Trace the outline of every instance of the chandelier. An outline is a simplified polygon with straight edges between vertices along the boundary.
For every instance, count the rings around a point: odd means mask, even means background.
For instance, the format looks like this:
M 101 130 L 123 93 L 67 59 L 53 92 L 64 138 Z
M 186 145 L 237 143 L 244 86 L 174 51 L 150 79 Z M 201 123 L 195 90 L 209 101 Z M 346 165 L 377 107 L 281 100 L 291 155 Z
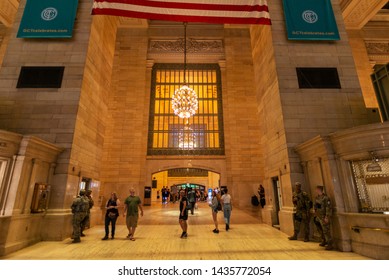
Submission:
M 184 85 L 175 91 L 172 98 L 172 107 L 174 114 L 181 118 L 189 118 L 194 115 L 198 108 L 198 101 L 196 92 L 187 85 L 186 76 L 186 58 L 187 48 L 186 43 L 187 45 L 186 32 L 187 24 L 185 21 L 184 26 Z

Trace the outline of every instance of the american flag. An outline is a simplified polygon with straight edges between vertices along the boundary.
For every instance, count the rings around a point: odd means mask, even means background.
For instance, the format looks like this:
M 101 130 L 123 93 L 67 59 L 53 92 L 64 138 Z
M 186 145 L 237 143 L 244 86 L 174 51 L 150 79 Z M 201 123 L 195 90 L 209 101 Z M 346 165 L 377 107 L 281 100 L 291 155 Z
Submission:
M 228 24 L 257 24 L 270 25 L 271 21 L 266 0 L 150 0 L 94 0 L 92 15 L 108 15 L 128 17 L 158 20 L 163 20 L 185 22 L 198 22 Z

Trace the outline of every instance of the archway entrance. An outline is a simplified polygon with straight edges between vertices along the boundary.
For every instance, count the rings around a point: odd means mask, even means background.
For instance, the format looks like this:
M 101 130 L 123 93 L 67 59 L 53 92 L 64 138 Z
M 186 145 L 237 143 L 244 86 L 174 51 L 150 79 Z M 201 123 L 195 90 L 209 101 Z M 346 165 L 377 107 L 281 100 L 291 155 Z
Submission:
M 167 202 L 175 201 L 175 194 L 181 189 L 185 189 L 189 187 L 198 191 L 202 198 L 206 194 L 208 189 L 211 188 L 220 187 L 220 174 L 209 170 L 197 168 L 175 168 L 157 172 L 152 174 L 152 191 L 151 198 L 152 202 L 162 202 L 162 192 L 163 188 L 167 188 L 170 194 Z

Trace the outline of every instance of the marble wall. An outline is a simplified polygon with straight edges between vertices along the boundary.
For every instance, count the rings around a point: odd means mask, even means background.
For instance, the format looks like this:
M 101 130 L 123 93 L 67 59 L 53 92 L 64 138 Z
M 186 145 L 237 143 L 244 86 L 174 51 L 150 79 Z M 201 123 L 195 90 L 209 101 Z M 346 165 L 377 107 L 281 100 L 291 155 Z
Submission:
M 45 227 L 44 220 L 46 209 L 48 205 L 44 205 L 40 211 L 35 213 L 33 203 L 37 197 L 35 187 L 37 183 L 51 186 L 53 182 L 54 169 L 57 158 L 63 149 L 33 136 L 25 136 L 0 130 L 0 157 L 2 161 L 6 163 L 4 176 L 0 177 L 0 203 L 1 207 L 0 220 L 1 227 L 0 242 L 0 255 L 14 251 L 43 240 L 43 236 L 47 234 L 47 228 Z
M 95 182 L 92 191 L 98 201 L 100 168 L 105 131 L 105 122 L 107 107 L 106 103 L 110 87 L 111 73 L 117 25 L 118 19 L 114 17 L 92 17 L 90 13 L 91 2 L 80 0 L 72 39 L 18 39 L 16 35 L 24 9 L 26 1 L 22 0 L 20 4 L 14 23 L 9 29 L 10 34 L 0 73 L 0 128 L 25 135 L 33 135 L 58 146 L 64 149 L 57 161 L 53 178 L 49 208 L 45 217 L 43 226 L 46 230 L 43 236 L 45 240 L 61 240 L 71 235 L 71 219 L 70 206 L 72 201 L 78 192 L 79 184 L 83 177 L 90 178 Z M 21 66 L 64 66 L 65 70 L 61 88 L 57 89 L 19 89 L 16 86 Z M 92 224 L 97 223 L 96 219 L 92 219 Z
M 369 257 L 381 259 L 388 259 L 389 239 L 386 232 L 389 224 L 389 215 L 368 213 L 361 213 L 361 209 L 351 167 L 350 161 L 367 160 L 371 159 L 371 152 L 375 151 L 377 158 L 389 156 L 387 145 L 389 138 L 389 123 L 383 123 L 360 126 L 313 138 L 297 146 L 296 150 L 300 156 L 307 180 L 307 187 L 313 199 L 316 185 L 324 185 L 327 193 L 333 204 L 332 231 L 337 248 L 343 251 L 353 251 Z M 357 227 L 361 229 L 353 232 L 352 227 Z
M 271 177 L 276 176 L 280 177 L 283 207 L 279 214 L 281 230 L 291 233 L 293 229 L 292 220 L 293 205 L 291 200 L 292 186 L 297 181 L 304 182 L 300 160 L 293 147 L 317 135 L 330 133 L 346 128 L 368 123 L 367 113 L 360 87 L 353 57 L 338 1 L 332 1 L 334 11 L 341 38 L 341 40 L 331 42 L 309 41 L 291 41 L 287 39 L 283 11 L 282 0 L 278 0 L 268 3 L 271 14 L 272 22 L 271 28 L 260 26 L 251 27 L 251 41 L 253 48 L 253 59 L 256 79 L 262 84 L 266 85 L 265 90 L 257 85 L 256 91 L 259 107 L 262 114 L 260 119 L 265 120 L 262 125 L 263 131 L 262 144 L 266 153 L 264 157 L 264 165 L 267 170 L 264 183 L 267 193 L 272 193 L 272 184 Z M 298 83 L 296 72 L 296 67 L 336 67 L 338 71 L 341 85 L 341 89 L 300 89 Z M 263 65 L 269 65 L 271 68 L 264 68 Z M 267 211 L 273 211 L 270 207 Z

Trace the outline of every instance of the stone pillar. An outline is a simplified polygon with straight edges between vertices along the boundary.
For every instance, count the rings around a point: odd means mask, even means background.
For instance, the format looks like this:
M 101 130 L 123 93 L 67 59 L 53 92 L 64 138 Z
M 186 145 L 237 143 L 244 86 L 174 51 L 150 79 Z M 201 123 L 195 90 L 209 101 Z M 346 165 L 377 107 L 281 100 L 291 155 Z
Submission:
M 224 34 L 225 51 L 226 57 L 225 69 L 222 69 L 223 77 L 223 105 L 225 140 L 225 148 L 227 168 L 227 185 L 236 204 L 242 207 L 246 207 L 250 206 L 251 196 L 257 192 L 261 180 L 263 169 L 261 162 L 262 157 L 260 143 L 261 134 L 256 95 L 255 93 L 249 29 L 231 28 L 226 28 Z
M 355 66 L 357 71 L 360 84 L 366 107 L 369 108 L 378 108 L 378 104 L 372 82 L 370 77 L 373 72 L 372 66 L 369 59 L 367 50 L 365 42 L 361 35 L 361 31 L 357 30 L 347 30 L 348 35 L 351 48 L 355 63 Z
M 22 171 L 26 156 L 22 155 L 19 155 L 14 157 L 13 170 L 12 177 L 9 184 L 5 198 L 4 216 L 10 216 L 20 214 L 21 212 L 20 208 L 16 208 L 15 206 L 18 193 L 18 189 L 21 181 L 22 179 Z
M 111 96 L 109 98 L 107 117 L 107 124 L 104 144 L 103 161 L 101 177 L 102 187 L 102 194 L 105 198 L 109 197 L 109 193 L 113 191 L 117 192 L 119 198 L 123 201 L 129 194 L 129 187 L 135 187 L 137 193 L 143 198 L 143 187 L 147 180 L 152 180 L 146 178 L 145 166 L 147 150 L 147 145 L 149 106 L 150 95 L 148 74 L 150 70 L 147 59 L 148 39 L 148 32 L 146 28 L 119 28 L 118 31 L 112 76 Z

